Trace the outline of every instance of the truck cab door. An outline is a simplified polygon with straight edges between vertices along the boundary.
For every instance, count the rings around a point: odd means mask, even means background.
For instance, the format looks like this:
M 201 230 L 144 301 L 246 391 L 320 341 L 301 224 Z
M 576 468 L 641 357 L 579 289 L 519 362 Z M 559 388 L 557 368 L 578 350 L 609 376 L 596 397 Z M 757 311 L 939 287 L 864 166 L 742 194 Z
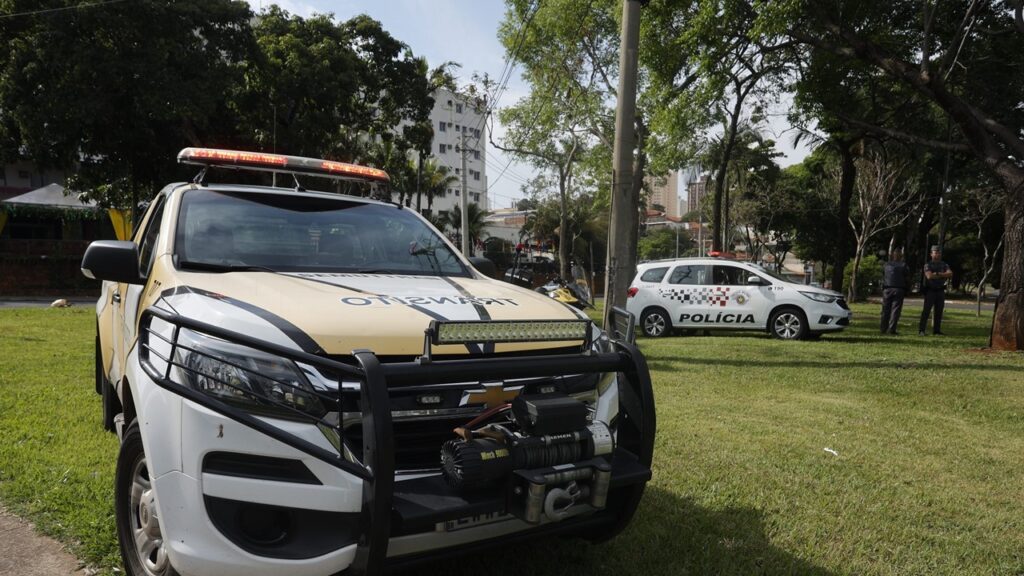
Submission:
M 111 381 L 116 384 L 120 382 L 125 372 L 125 362 L 128 352 L 135 342 L 139 303 L 145 286 L 141 284 L 117 283 L 112 294 L 113 315 L 113 328 L 112 333 L 113 359 L 111 367 Z M 140 262 L 140 275 L 147 279 L 152 266 L 160 231 L 164 205 L 164 197 L 160 196 L 153 202 L 133 240 L 139 246 Z

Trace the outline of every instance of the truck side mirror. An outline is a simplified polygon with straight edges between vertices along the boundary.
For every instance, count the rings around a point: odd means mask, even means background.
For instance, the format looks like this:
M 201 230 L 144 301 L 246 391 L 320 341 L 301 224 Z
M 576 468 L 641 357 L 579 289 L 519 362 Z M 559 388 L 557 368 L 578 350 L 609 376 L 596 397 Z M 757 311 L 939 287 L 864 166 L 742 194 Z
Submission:
M 119 241 L 102 240 L 92 242 L 88 247 L 83 257 L 81 268 L 82 273 L 88 278 L 130 284 L 144 284 L 145 279 L 140 276 L 138 248 L 135 243 L 130 241 Z
M 496 278 L 497 274 L 497 270 L 493 261 L 485 257 L 473 256 L 475 257 L 469 257 L 469 261 L 475 269 L 484 275 L 490 278 Z

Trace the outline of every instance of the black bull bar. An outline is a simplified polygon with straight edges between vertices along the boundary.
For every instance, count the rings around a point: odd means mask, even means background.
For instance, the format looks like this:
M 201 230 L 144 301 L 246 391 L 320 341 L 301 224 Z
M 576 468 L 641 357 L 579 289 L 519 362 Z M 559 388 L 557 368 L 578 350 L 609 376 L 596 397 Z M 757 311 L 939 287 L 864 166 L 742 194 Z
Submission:
M 604 522 L 578 523 L 587 527 L 584 535 L 596 541 L 613 537 L 628 524 L 638 505 L 650 474 L 656 425 L 652 386 L 646 360 L 624 331 L 615 331 L 611 352 L 583 351 L 569 354 L 409 361 L 382 363 L 370 350 L 355 350 L 352 365 L 224 329 L 152 306 L 140 316 L 139 359 L 144 371 L 159 386 L 363 480 L 361 527 L 355 558 L 349 572 L 356 574 L 378 574 L 388 562 L 387 551 L 394 516 L 401 517 L 401 510 L 395 508 L 395 452 L 389 390 L 402 387 L 511 378 L 551 377 L 571 374 L 618 373 L 619 414 L 615 425 L 617 437 L 612 476 L 613 494 L 606 509 L 592 515 L 604 517 Z M 183 328 L 308 365 L 338 377 L 337 391 L 315 393 L 327 403 L 337 403 L 339 417 L 335 422 L 307 414 L 304 419 L 322 428 L 332 428 L 343 438 L 341 411 L 342 379 L 359 381 L 363 450 L 359 462 L 342 448 L 330 450 L 281 429 L 240 408 L 171 378 L 171 368 L 190 369 L 176 360 L 178 350 L 198 351 L 178 342 Z M 169 338 L 151 329 L 154 317 L 166 322 L 173 332 Z M 622 317 L 617 324 L 631 326 L 633 318 L 626 311 L 615 309 L 612 314 Z M 171 349 L 166 356 L 153 347 L 158 339 Z M 157 359 L 167 366 L 160 371 L 152 360 Z M 273 404 L 274 398 L 259 397 Z M 574 520 L 564 520 L 560 524 L 572 524 Z M 243 370 L 250 369 L 226 362 Z

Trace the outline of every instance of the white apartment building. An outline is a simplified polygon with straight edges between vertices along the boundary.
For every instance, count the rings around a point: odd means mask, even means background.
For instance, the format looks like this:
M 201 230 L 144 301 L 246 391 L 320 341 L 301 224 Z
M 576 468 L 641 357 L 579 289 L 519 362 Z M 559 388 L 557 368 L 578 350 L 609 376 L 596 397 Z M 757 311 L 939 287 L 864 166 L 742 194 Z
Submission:
M 482 210 L 488 210 L 490 205 L 487 194 L 488 182 L 486 172 L 486 142 L 484 105 L 442 88 L 434 93 L 435 102 L 430 118 L 434 132 L 432 151 L 433 160 L 439 165 L 447 167 L 450 174 L 460 180 L 447 188 L 443 196 L 439 195 L 434 198 L 432 209 L 434 213 L 452 209 L 461 203 L 462 161 L 462 139 L 464 134 L 466 146 L 466 180 L 470 202 L 478 204 Z M 425 197 L 422 203 L 425 209 L 426 203 Z

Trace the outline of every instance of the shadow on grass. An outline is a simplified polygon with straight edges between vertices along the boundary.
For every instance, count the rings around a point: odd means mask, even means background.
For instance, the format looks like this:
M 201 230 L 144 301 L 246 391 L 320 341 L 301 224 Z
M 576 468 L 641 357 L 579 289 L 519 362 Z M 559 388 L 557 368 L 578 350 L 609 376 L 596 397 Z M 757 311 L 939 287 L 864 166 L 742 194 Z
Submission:
M 1022 367 L 1013 365 L 983 364 L 939 363 L 933 361 L 923 362 L 905 362 L 888 360 L 870 361 L 852 361 L 830 360 L 815 361 L 799 360 L 784 360 L 778 361 L 759 359 L 752 363 L 758 368 L 801 368 L 824 369 L 849 368 L 883 368 L 895 370 L 922 370 L 945 371 L 973 370 L 995 372 L 1020 372 Z M 723 359 L 705 358 L 689 358 L 676 354 L 660 354 L 648 352 L 645 356 L 652 371 L 669 371 L 678 370 L 680 364 L 713 366 L 747 367 Z
M 749 508 L 731 508 L 711 510 L 696 505 L 692 500 L 659 488 L 649 487 L 639 510 L 632 523 L 622 534 L 607 543 L 593 544 L 581 539 L 559 538 L 518 545 L 510 548 L 494 548 L 454 560 L 429 563 L 412 570 L 398 573 L 407 576 L 443 574 L 454 576 L 517 576 L 525 574 L 536 576 L 571 574 L 604 575 L 638 574 L 646 576 L 690 574 L 775 575 L 794 574 L 826 576 L 834 573 L 812 564 L 772 544 L 767 533 L 766 520 L 760 511 Z
M 860 344 L 882 344 L 895 347 L 921 347 L 934 348 L 939 346 L 957 349 L 980 348 L 988 345 L 989 331 L 973 330 L 966 333 L 960 331 L 954 332 L 947 331 L 944 336 L 919 336 L 915 329 L 902 331 L 898 336 L 877 333 L 863 334 L 846 332 L 838 334 L 825 334 L 820 339 L 790 342 L 775 340 L 762 332 L 742 332 L 710 331 L 706 336 L 700 333 L 680 335 L 662 339 L 641 338 L 638 342 L 650 344 L 662 344 L 672 342 L 683 343 L 695 339 L 719 338 L 757 340 L 801 347 L 814 346 L 831 343 Z

